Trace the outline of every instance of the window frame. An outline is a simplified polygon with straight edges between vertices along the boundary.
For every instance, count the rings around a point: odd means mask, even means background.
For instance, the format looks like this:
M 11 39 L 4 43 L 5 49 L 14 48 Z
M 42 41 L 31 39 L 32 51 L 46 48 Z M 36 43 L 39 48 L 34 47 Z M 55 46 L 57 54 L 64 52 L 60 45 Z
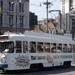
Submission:
M 67 53 L 68 52 L 67 45 L 68 44 L 62 44 L 62 49 L 63 49 L 63 53 Z M 66 49 L 65 51 L 63 48 L 67 48 Z
M 9 11 L 14 11 L 14 2 L 12 5 L 12 2 L 9 2 Z
M 18 40 L 15 41 L 16 45 L 16 53 L 22 53 L 23 52 L 22 49 L 22 41 Z M 17 42 L 19 42 L 18 44 L 17 46 Z M 20 47 L 21 48 L 18 47 L 19 45 Z
M 56 53 L 56 48 L 57 50 L 56 46 L 57 48 L 56 43 L 51 43 L 50 48 L 50 52 L 52 53 Z M 55 46 L 54 47 L 54 45 L 55 45 Z
M 37 42 L 37 53 L 44 53 L 44 51 L 42 47 L 44 45 L 43 42 Z
M 29 41 L 29 52 L 32 53 L 36 53 L 37 52 L 36 49 L 37 48 L 36 45 L 36 41 Z M 35 45 L 35 46 L 34 47 L 34 45 Z
M 24 16 L 19 16 L 19 21 L 20 27 L 23 27 L 24 20 Z
M 9 15 L 9 26 L 13 26 L 13 15 Z
M 58 53 L 62 53 L 63 52 L 62 47 L 62 43 L 56 43 L 56 52 Z
M 24 52 L 25 53 L 29 52 L 28 49 L 28 41 L 25 41 L 23 41 L 23 54 Z M 27 49 L 25 49 L 25 52 L 24 51 L 24 47 L 25 46 L 27 46 Z M 25 42 L 25 45 L 24 44 L 24 42 Z M 27 44 L 27 45 L 26 45 L 26 44 Z
M 3 14 L 0 14 L 0 26 L 2 26 L 3 18 Z
M 19 12 L 24 12 L 24 3 L 19 3 Z
M 1 11 L 0 12 L 4 11 L 3 10 L 3 1 L 0 1 L 0 9 Z

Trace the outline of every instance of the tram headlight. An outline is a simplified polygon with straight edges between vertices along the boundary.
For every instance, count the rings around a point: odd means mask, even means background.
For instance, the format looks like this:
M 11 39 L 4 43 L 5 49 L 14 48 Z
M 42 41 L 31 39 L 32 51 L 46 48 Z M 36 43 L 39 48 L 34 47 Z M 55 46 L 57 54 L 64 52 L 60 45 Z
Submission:
M 6 63 L 5 57 L 2 57 L 1 60 L 2 63 Z
M 6 55 L 2 55 L 1 58 L 1 63 L 6 63 L 5 56 Z

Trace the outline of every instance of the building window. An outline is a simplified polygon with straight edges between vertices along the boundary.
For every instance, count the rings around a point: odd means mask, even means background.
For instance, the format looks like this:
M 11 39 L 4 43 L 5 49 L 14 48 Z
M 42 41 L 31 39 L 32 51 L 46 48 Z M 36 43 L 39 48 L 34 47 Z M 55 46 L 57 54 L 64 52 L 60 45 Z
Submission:
M 3 8 L 3 1 L 0 1 L 0 12 L 2 12 Z
M 19 18 L 20 22 L 20 27 L 23 27 L 23 22 L 24 16 L 20 16 Z
M 24 12 L 24 4 L 23 3 L 19 3 L 19 12 Z
M 13 15 L 9 15 L 9 26 L 13 26 Z
M 73 8 L 73 0 L 69 0 L 69 6 L 70 6 L 69 10 L 71 11 Z
M 9 4 L 9 11 L 13 11 L 14 9 L 14 3 L 13 5 L 10 1 Z
M 2 19 L 3 15 L 1 13 L 0 15 L 0 26 L 2 26 Z

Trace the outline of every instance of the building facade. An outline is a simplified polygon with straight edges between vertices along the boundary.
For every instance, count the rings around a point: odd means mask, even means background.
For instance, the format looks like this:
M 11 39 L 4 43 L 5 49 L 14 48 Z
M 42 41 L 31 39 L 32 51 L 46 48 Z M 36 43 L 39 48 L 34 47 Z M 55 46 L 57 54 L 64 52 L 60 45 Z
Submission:
M 61 2 L 61 10 L 62 14 L 68 13 L 73 10 L 74 7 L 75 9 L 75 0 L 61 0 L 60 4 Z
M 19 32 L 23 33 L 25 30 L 29 29 L 29 0 L 0 0 L 0 32 L 3 33 L 7 31 L 13 32 L 16 31 L 14 32 Z
M 75 20 L 74 22 L 75 18 L 75 12 L 74 14 L 75 10 L 74 12 L 75 8 L 75 0 L 61 0 L 61 5 L 60 3 L 61 7 L 61 11 L 62 17 L 61 16 L 62 20 L 61 26 L 63 30 L 64 28 L 64 32 L 68 34 L 72 34 L 73 39 L 75 35 Z M 60 25 L 59 26 L 60 28 Z
M 38 24 L 38 19 L 37 15 L 34 14 L 36 13 L 29 12 L 29 26 L 30 30 L 33 30 L 36 24 L 37 26 Z

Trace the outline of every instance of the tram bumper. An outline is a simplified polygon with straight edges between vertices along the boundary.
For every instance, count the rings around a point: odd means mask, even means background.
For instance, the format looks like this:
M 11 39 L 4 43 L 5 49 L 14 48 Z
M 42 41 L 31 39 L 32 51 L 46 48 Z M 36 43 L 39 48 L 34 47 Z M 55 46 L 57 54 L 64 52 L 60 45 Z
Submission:
M 6 62 L 6 55 L 5 54 L 1 54 L 0 52 L 0 68 L 8 68 L 8 64 Z
M 0 68 L 8 68 L 8 64 L 0 64 Z

